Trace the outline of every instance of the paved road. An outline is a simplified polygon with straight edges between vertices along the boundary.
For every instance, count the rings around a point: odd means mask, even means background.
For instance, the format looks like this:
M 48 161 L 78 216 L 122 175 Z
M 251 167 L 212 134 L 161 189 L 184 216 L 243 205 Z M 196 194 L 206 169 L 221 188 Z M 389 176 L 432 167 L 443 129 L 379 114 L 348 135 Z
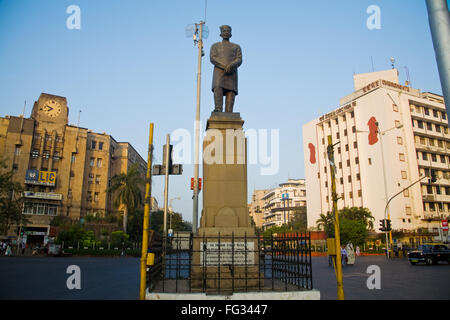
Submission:
M 113 299 L 123 300 L 130 299 L 139 299 L 139 258 L 96 258 L 80 257 L 60 258 L 38 257 L 0 257 L 0 300 L 13 299 Z M 419 265 L 411 266 L 406 259 L 388 260 L 383 256 L 358 257 L 354 266 L 348 266 L 343 269 L 345 299 L 350 300 L 356 299 L 371 300 L 383 299 L 388 300 L 419 299 L 450 299 L 450 265 L 444 263 L 434 266 Z M 313 282 L 314 288 L 320 290 L 322 300 L 333 300 L 337 298 L 336 281 L 333 268 L 328 266 L 327 257 L 313 257 Z M 68 290 L 65 282 L 69 276 L 66 271 L 69 265 L 78 265 L 81 270 L 81 290 Z M 381 290 L 368 290 L 366 283 L 369 275 L 366 271 L 369 265 L 376 265 L 380 267 L 381 273 Z

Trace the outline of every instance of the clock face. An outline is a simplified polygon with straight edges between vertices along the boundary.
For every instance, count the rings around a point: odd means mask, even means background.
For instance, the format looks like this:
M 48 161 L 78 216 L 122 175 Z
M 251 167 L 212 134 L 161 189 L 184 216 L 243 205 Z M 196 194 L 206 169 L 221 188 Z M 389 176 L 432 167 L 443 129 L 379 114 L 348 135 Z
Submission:
M 46 101 L 43 107 L 43 110 L 47 116 L 52 117 L 56 117 L 60 114 L 61 110 L 61 104 L 54 100 L 51 100 L 51 99 Z

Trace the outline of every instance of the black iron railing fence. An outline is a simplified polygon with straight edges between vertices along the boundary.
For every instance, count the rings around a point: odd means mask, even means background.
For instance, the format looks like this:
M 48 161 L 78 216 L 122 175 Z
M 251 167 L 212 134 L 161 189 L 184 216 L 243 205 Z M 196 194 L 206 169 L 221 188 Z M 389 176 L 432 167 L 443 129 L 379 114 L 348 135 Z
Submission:
M 313 290 L 311 256 L 311 241 L 309 233 L 291 233 L 275 234 L 268 236 L 257 235 L 249 236 L 222 235 L 212 236 L 196 236 L 192 234 L 177 234 L 173 237 L 168 239 L 165 248 L 154 247 L 151 251 L 155 253 L 155 265 L 149 268 L 148 277 L 148 287 L 150 292 L 180 293 L 197 292 L 221 293 L 275 291 L 290 291 Z

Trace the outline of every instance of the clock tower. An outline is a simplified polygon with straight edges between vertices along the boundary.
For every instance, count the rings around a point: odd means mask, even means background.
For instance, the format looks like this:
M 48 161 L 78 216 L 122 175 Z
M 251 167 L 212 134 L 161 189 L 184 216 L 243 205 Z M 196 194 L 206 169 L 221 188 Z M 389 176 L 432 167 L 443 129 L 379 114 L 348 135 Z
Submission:
M 32 112 L 31 117 L 47 127 L 54 130 L 63 127 L 68 124 L 68 112 L 67 101 L 65 97 L 41 93 L 40 97 L 34 104 Z

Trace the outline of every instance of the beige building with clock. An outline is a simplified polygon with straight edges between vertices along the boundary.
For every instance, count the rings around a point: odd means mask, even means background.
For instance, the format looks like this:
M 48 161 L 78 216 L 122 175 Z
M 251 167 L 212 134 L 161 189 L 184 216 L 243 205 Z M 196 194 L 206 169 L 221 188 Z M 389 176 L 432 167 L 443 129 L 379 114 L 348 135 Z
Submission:
M 28 215 L 32 223 L 25 227 L 29 238 L 38 241 L 50 235 L 50 222 L 56 215 L 64 216 L 77 220 L 89 214 L 98 213 L 116 213 L 117 209 L 113 207 L 113 195 L 106 192 L 110 178 L 116 174 L 126 171 L 132 164 L 137 163 L 144 177 L 146 170 L 146 162 L 128 142 L 117 142 L 112 136 L 105 133 L 96 133 L 89 129 L 68 125 L 69 108 L 65 97 L 42 93 L 34 104 L 30 119 L 23 116 L 6 116 L 0 119 L 0 155 L 7 160 L 8 167 L 14 170 L 13 180 L 22 183 L 25 189 L 24 197 L 25 203 L 23 213 Z M 11 230 L 12 235 L 18 230 Z

